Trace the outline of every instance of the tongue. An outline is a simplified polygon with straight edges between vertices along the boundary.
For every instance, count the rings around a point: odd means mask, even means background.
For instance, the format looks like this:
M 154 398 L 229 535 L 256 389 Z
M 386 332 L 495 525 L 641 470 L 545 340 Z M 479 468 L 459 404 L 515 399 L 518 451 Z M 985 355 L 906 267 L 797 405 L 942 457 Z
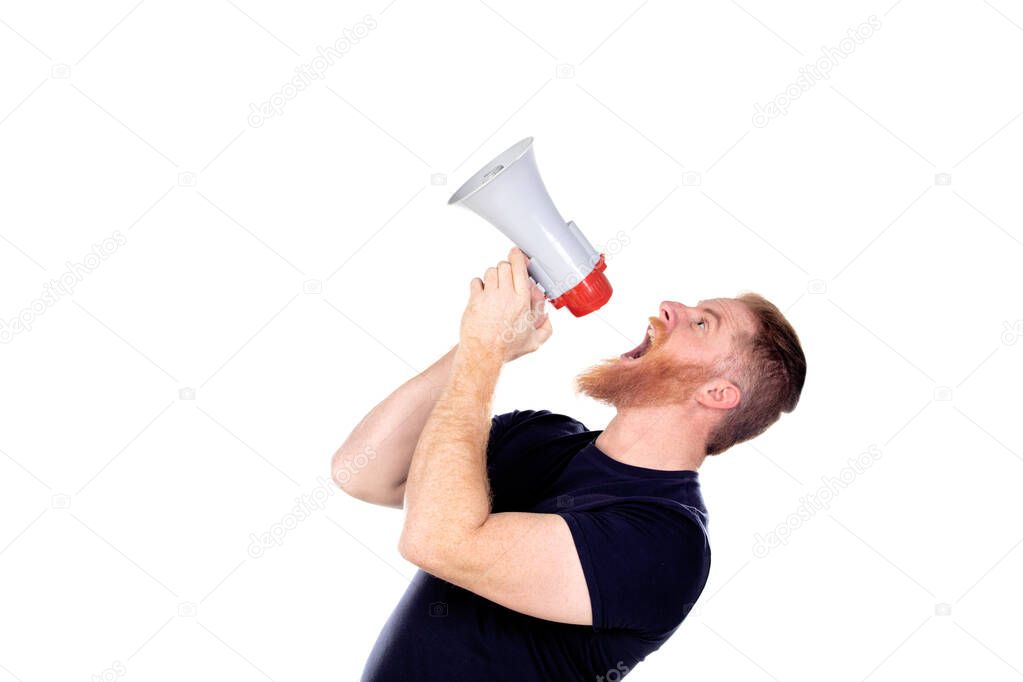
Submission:
M 624 355 L 633 359 L 637 359 L 645 354 L 649 349 L 651 345 L 651 341 L 648 334 L 641 343 L 637 347 L 626 353 Z

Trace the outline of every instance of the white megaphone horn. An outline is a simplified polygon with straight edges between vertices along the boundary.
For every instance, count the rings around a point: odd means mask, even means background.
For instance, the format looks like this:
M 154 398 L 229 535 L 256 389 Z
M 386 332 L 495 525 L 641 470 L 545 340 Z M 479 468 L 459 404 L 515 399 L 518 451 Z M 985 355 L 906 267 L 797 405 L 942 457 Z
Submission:
M 475 174 L 450 197 L 448 204 L 460 204 L 470 209 L 492 224 L 514 242 L 529 258 L 528 273 L 556 308 L 566 306 L 577 318 L 601 308 L 612 296 L 612 287 L 603 273 L 606 267 L 603 254 L 598 253 L 574 223 L 563 219 L 548 193 L 538 172 L 532 147 L 533 137 L 528 137 L 515 144 L 490 162 Z

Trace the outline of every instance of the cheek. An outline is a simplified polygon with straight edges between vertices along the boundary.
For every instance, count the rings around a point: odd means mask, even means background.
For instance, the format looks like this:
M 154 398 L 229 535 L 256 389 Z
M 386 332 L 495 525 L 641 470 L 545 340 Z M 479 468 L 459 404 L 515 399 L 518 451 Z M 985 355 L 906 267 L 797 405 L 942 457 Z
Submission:
M 674 336 L 661 348 L 662 352 L 676 362 L 684 364 L 698 364 L 703 365 L 715 360 L 727 348 L 718 348 L 718 344 L 704 339 L 689 337 Z
M 678 362 L 686 363 L 700 360 L 701 350 L 693 344 L 691 339 L 687 339 L 677 336 L 673 336 L 662 346 L 661 351 L 667 356 Z

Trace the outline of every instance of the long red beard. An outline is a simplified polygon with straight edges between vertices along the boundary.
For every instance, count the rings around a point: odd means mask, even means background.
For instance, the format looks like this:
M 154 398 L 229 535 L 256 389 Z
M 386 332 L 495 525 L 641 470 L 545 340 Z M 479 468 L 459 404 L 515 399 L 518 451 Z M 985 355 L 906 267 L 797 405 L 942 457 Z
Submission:
M 635 407 L 686 403 L 699 387 L 711 377 L 710 369 L 705 365 L 679 362 L 663 352 L 663 348 L 653 347 L 637 363 L 627 363 L 617 358 L 606 359 L 575 377 L 577 390 L 601 402 L 617 407 Z

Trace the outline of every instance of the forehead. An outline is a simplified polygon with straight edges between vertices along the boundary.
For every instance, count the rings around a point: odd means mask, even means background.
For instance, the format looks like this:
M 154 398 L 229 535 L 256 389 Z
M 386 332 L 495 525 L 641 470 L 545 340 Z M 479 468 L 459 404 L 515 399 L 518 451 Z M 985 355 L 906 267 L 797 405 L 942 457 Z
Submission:
M 727 328 L 734 332 L 743 331 L 751 332 L 755 327 L 755 320 L 752 312 L 745 303 L 736 299 L 726 298 L 716 298 L 699 301 L 696 307 L 700 309 L 708 308 L 720 316 L 722 326 Z

